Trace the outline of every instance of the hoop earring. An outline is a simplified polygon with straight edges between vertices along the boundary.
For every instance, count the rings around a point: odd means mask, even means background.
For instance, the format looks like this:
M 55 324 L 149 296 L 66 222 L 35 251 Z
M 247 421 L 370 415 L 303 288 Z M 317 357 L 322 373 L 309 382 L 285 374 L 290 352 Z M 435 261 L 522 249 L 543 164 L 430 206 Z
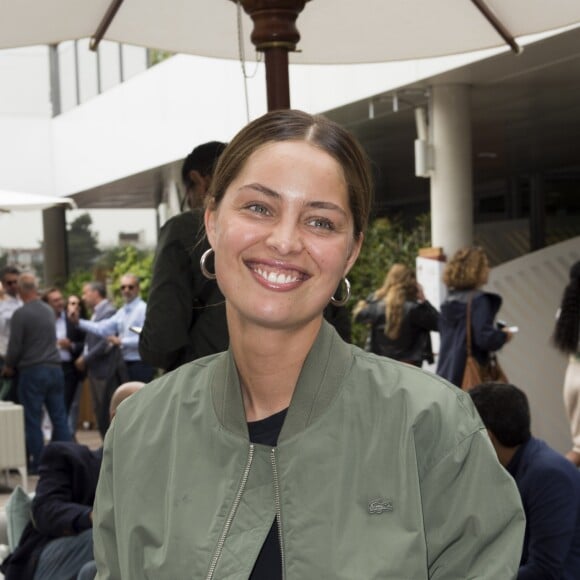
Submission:
M 334 306 L 339 307 L 345 306 L 349 300 L 351 296 L 351 284 L 346 276 L 343 280 L 345 287 L 345 296 L 340 299 L 336 299 L 333 295 L 330 300 L 330 301 Z
M 216 274 L 209 271 L 206 266 L 206 261 L 211 254 L 213 253 L 213 249 L 211 247 L 203 253 L 200 259 L 200 268 L 202 273 L 207 279 L 212 280 L 216 280 Z

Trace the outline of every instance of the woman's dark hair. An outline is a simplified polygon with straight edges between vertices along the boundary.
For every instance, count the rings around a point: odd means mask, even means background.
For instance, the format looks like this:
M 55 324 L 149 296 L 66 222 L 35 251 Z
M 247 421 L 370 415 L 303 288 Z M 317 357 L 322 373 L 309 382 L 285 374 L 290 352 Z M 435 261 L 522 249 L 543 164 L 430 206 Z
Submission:
M 494 434 L 498 441 L 505 447 L 515 447 L 528 441 L 531 436 L 530 426 L 531 420 L 528 399 L 524 392 L 511 384 L 495 383 L 486 383 L 475 386 L 469 393 L 485 427 Z
M 578 261 L 570 268 L 570 279 L 568 284 L 564 290 L 561 302 L 559 314 L 552 339 L 556 347 L 561 351 L 568 354 L 577 352 L 580 335 L 580 261 Z
M 211 141 L 195 147 L 192 151 L 186 158 L 182 166 L 181 171 L 182 182 L 188 190 L 192 184 L 190 176 L 190 172 L 194 170 L 199 172 L 202 177 L 212 176 L 218 159 L 225 148 L 227 144 L 216 141 Z
M 349 205 L 353 218 L 355 240 L 366 230 L 372 199 L 372 179 L 368 158 L 358 141 L 346 130 L 336 123 L 322 116 L 315 116 L 296 110 L 280 110 L 270 112 L 255 120 L 241 130 L 228 145 L 217 163 L 207 201 L 209 208 L 217 208 L 229 186 L 240 173 L 250 156 L 261 147 L 271 143 L 286 141 L 304 141 L 320 149 L 330 155 L 342 168 L 348 191 Z

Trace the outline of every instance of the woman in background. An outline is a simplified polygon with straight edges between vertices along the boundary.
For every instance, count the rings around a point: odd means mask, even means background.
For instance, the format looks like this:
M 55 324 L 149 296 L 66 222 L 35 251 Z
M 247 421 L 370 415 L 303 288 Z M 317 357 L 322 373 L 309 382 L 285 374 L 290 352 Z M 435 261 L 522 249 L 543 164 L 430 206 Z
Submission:
M 500 349 L 512 338 L 512 333 L 505 328 L 498 329 L 494 322 L 495 317 L 501 306 L 502 300 L 499 295 L 483 291 L 482 287 L 488 282 L 489 266 L 488 259 L 483 249 L 479 247 L 471 247 L 458 250 L 447 265 L 443 274 L 443 281 L 450 292 L 441 306 L 441 313 L 439 321 L 439 329 L 441 340 L 436 373 L 445 378 L 457 386 L 461 386 L 465 367 L 467 353 L 466 338 L 467 306 L 471 301 L 471 329 L 472 353 L 481 366 L 488 365 L 492 353 Z
M 580 468 L 580 333 L 580 260 L 570 268 L 570 281 L 564 290 L 553 336 L 553 341 L 558 349 L 569 356 L 569 360 L 564 381 L 564 402 L 570 423 L 572 439 L 572 448 L 565 456 Z
M 432 364 L 433 356 L 429 331 L 438 331 L 438 312 L 425 298 L 421 287 L 417 282 L 415 272 L 405 265 L 396 263 L 390 268 L 382 287 L 357 304 L 353 312 L 355 322 L 370 324 L 370 340 L 369 351 L 420 367 L 424 359 Z

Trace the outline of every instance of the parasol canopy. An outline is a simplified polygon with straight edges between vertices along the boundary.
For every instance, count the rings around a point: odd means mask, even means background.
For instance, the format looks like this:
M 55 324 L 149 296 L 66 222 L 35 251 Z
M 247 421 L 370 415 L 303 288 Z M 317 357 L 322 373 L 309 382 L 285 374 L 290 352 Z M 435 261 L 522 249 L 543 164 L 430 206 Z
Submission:
M 27 210 L 40 210 L 59 205 L 68 205 L 73 208 L 76 208 L 76 204 L 73 199 L 65 197 L 57 197 L 41 195 L 29 193 L 0 190 L 0 212 L 18 211 Z
M 287 73 L 288 55 L 294 64 L 354 64 L 434 57 L 508 45 L 518 52 L 517 37 L 580 23 L 580 1 L 574 0 L 162 0 L 0 0 L 0 48 L 57 43 L 67 40 L 93 37 L 95 45 L 102 38 L 114 41 L 170 51 L 211 57 L 237 59 L 242 53 L 249 59 L 255 55 L 254 44 L 265 53 L 269 109 L 289 106 Z

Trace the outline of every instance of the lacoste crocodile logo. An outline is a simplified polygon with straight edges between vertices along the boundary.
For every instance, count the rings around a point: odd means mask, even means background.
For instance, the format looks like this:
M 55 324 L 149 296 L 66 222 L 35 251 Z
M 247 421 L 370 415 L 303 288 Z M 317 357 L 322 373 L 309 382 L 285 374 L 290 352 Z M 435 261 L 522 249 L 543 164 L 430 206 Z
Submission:
M 378 498 L 369 501 L 368 506 L 368 510 L 369 514 L 380 514 L 393 511 L 393 503 L 392 499 L 388 498 Z

